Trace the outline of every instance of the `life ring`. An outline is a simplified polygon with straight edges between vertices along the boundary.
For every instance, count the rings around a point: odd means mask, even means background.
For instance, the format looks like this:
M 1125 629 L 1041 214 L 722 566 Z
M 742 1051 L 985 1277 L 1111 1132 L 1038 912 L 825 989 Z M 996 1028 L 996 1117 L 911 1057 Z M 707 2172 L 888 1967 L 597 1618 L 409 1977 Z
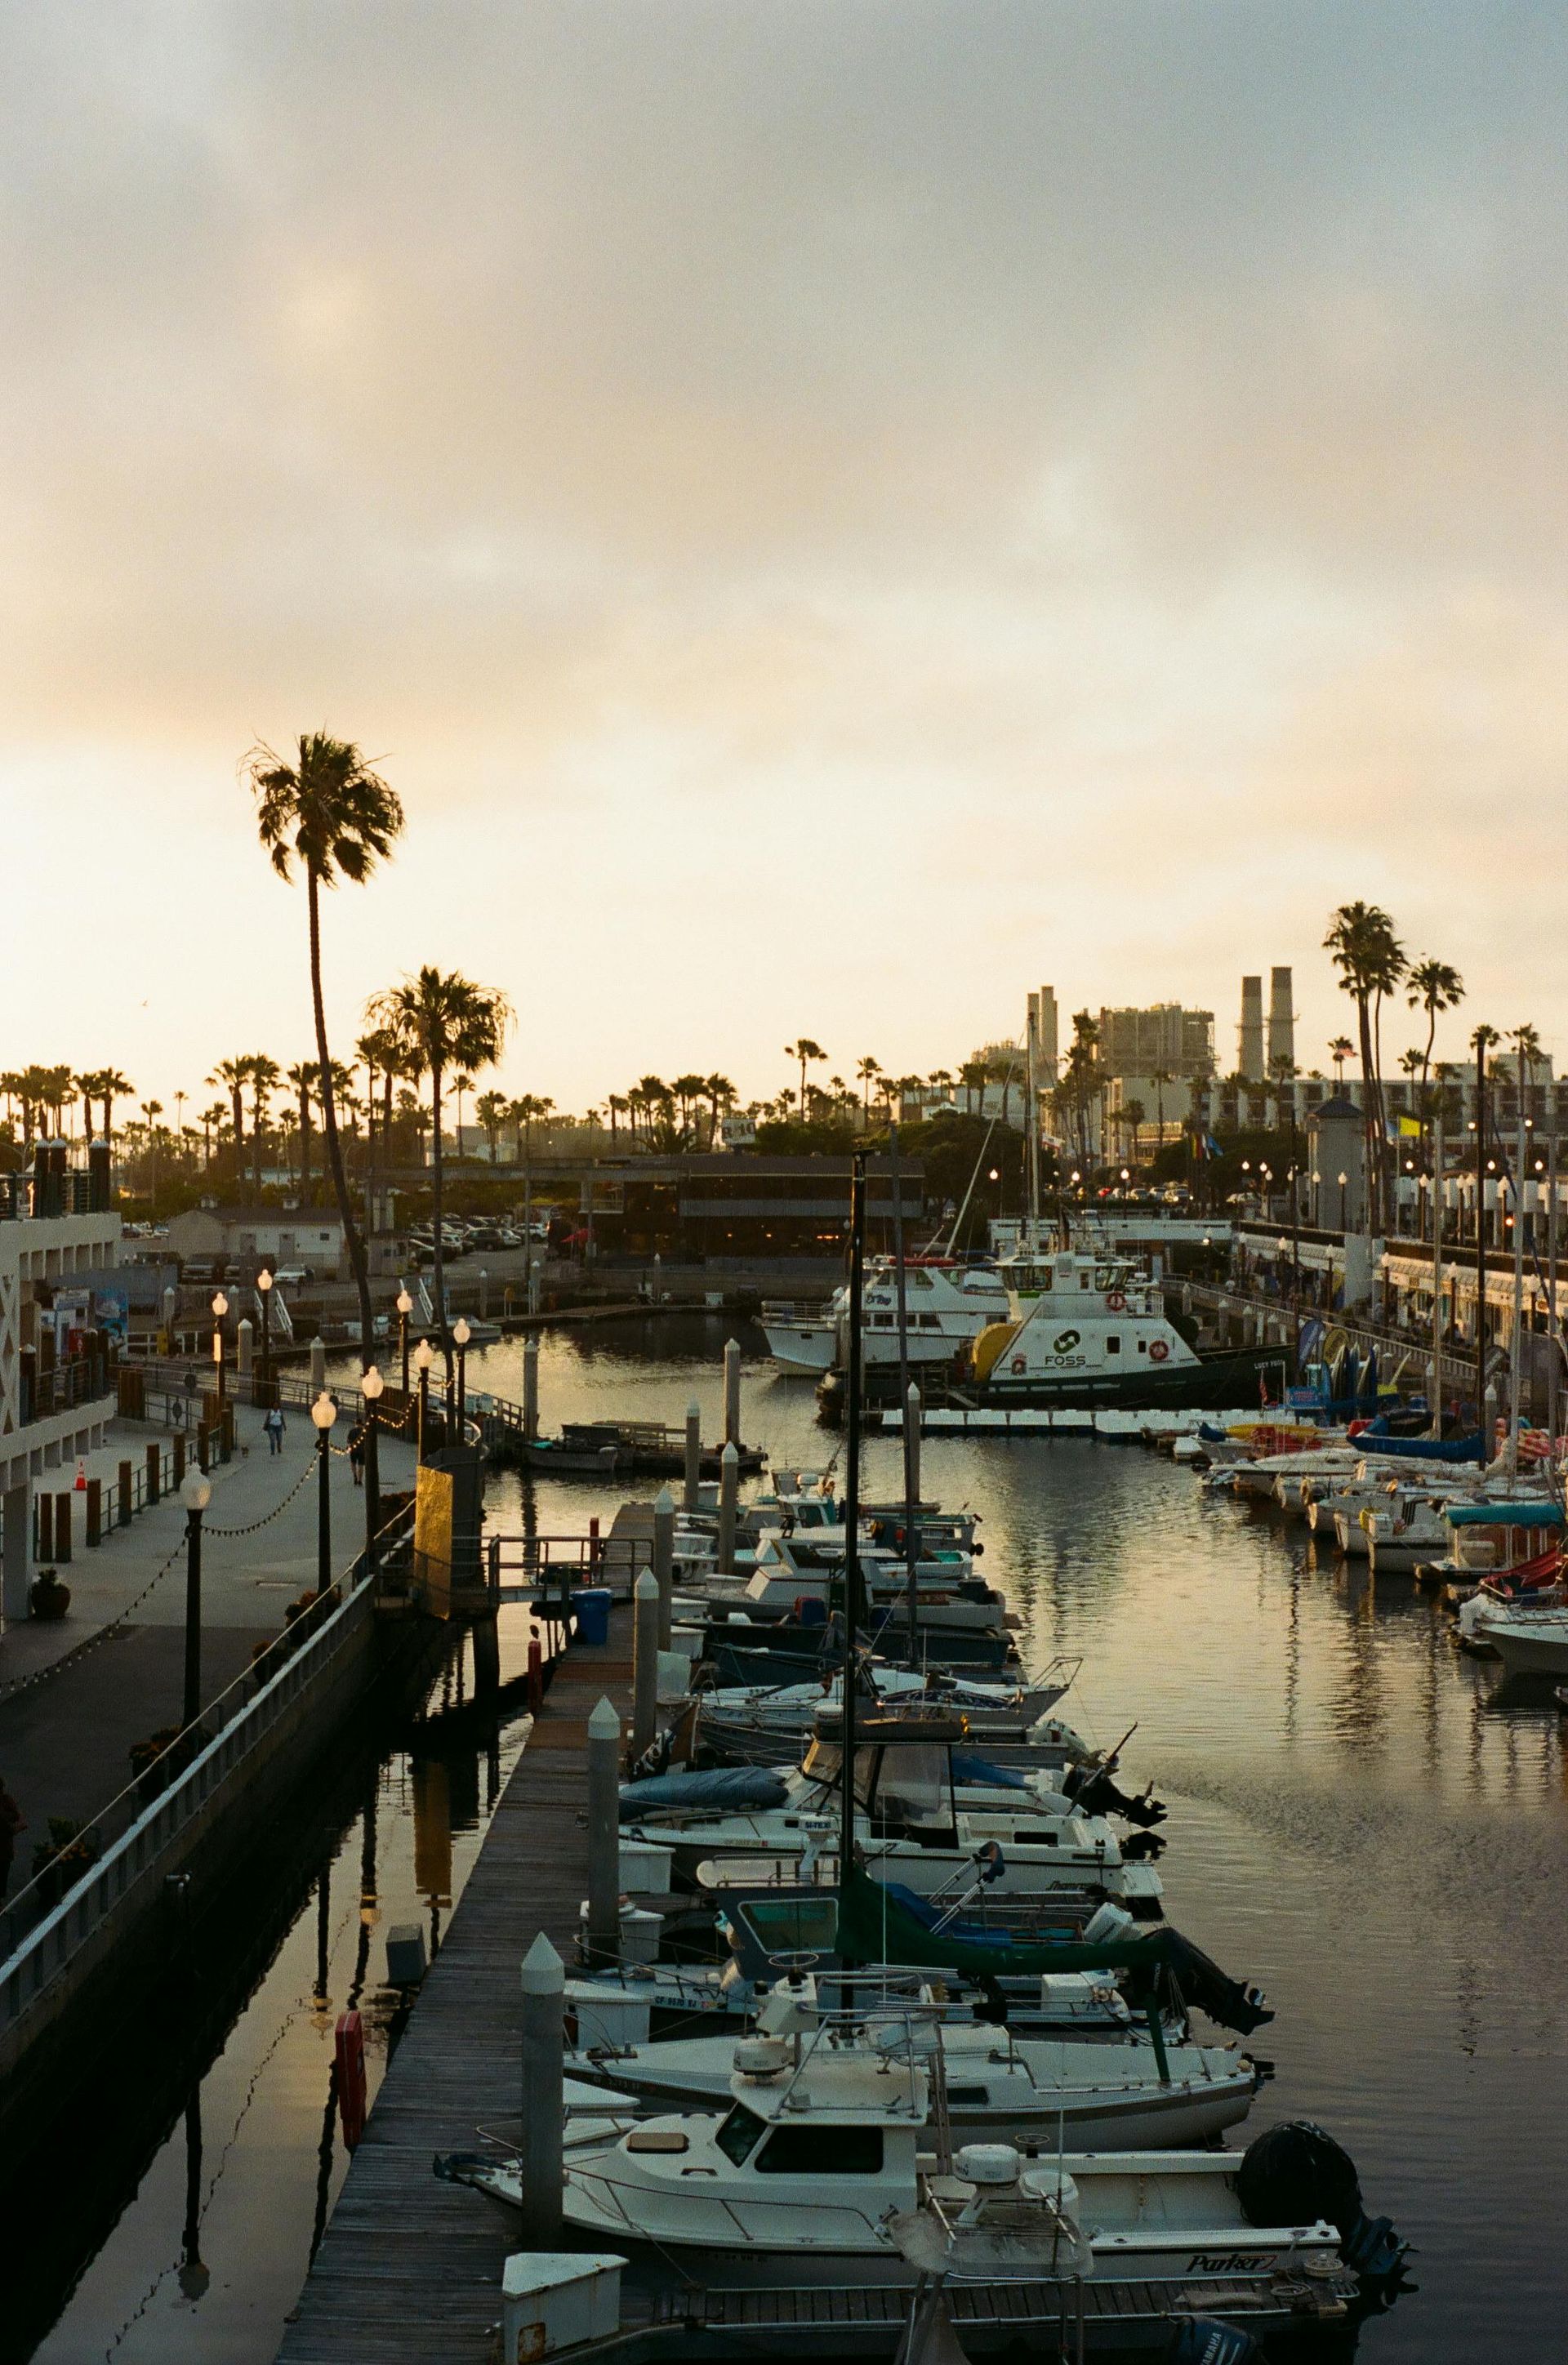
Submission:
M 1114 1289 L 1107 1296 L 1106 1302 L 1108 1310 L 1118 1313 L 1126 1310 L 1127 1302 L 1125 1293 Z
M 1023 1374 L 1026 1369 L 1026 1359 L 1022 1355 L 1016 1355 L 1012 1359 L 1009 1366 L 1011 1373 L 1017 1376 Z
M 1149 1361 L 1156 1362 L 1161 1362 L 1168 1359 L 1170 1350 L 1166 1341 L 1159 1338 L 1150 1342 L 1148 1350 Z

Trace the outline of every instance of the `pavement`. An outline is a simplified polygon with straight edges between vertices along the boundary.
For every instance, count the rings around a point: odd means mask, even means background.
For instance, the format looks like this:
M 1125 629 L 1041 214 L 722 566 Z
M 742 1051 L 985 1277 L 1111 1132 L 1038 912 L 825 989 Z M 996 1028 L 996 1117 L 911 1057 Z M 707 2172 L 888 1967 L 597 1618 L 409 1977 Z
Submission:
M 180 1716 L 183 1687 L 186 1513 L 176 1493 L 139 1514 L 89 1552 L 77 1521 L 74 1557 L 62 1574 L 73 1592 L 65 1620 L 9 1626 L 0 1636 L 0 1771 L 25 1817 L 13 1886 L 19 1887 L 50 1815 L 85 1821 L 127 1786 L 131 1745 Z M 237 1409 L 235 1457 L 212 1471 L 212 1497 L 205 1516 L 202 1578 L 203 1698 L 210 1700 L 249 1665 L 253 1646 L 280 1631 L 286 1604 L 317 1582 L 319 1484 L 314 1471 L 315 1432 L 306 1415 L 289 1416 L 281 1455 L 270 1455 L 258 1411 Z M 341 1573 L 364 1543 L 364 1502 L 346 1459 L 346 1425 L 340 1423 L 330 1464 L 333 1567 Z M 150 1424 L 115 1422 L 105 1448 L 88 1458 L 87 1474 L 112 1480 L 122 1458 L 142 1461 L 148 1442 L 168 1436 Z M 384 1488 L 411 1485 L 415 1454 L 400 1440 L 382 1437 L 379 1456 Z M 58 1483 L 69 1485 L 74 1471 L 62 1470 Z

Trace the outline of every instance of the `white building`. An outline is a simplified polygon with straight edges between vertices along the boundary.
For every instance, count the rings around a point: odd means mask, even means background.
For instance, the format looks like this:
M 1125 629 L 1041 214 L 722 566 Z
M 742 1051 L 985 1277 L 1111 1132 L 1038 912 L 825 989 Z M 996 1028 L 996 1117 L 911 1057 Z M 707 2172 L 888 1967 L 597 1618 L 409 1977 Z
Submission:
M 116 1265 L 120 1255 L 121 1224 L 118 1214 L 102 1212 L 35 1217 L 0 1213 L 0 1499 L 3 1503 L 3 1551 L 0 1554 L 0 1607 L 7 1625 L 28 1615 L 32 1482 L 101 1446 L 116 1408 L 116 1396 L 86 1395 L 90 1366 L 58 1362 L 45 1385 L 26 1377 L 48 1318 L 42 1298 L 81 1276 Z

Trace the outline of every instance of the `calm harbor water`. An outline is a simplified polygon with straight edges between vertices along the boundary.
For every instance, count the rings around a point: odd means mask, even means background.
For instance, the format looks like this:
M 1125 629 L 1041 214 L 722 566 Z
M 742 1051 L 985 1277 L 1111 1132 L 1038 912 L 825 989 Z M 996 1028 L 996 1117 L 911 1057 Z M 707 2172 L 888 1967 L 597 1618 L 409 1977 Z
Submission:
M 1139 1723 L 1124 1760 L 1131 1778 L 1155 1777 L 1170 1808 L 1164 1873 L 1170 1917 L 1230 1969 L 1264 1986 L 1279 2017 L 1256 2041 L 1278 2066 L 1253 2121 L 1316 2117 L 1352 2150 L 1369 2202 L 1416 2243 L 1415 2292 L 1361 2328 L 1356 2355 L 1374 2365 L 1437 2359 L 1559 2359 L 1568 2281 L 1559 2223 L 1568 2151 L 1563 1998 L 1565 1787 L 1562 1730 L 1548 1689 L 1516 1692 L 1450 1648 L 1446 1621 L 1405 1579 L 1355 1578 L 1159 1458 L 1088 1440 L 927 1440 L 926 1492 L 981 1512 L 986 1569 L 1021 1616 L 1028 1660 L 1082 1654 L 1066 1712 L 1103 1742 Z M 267 2365 L 346 2164 L 326 2113 L 336 2012 L 359 1999 L 370 2016 L 373 2087 L 385 2063 L 391 2001 L 380 1991 L 386 1924 L 420 1920 L 438 1940 L 526 1727 L 476 1733 L 469 1722 L 460 1741 L 368 1754 L 347 1808 L 323 1816 L 319 1863 L 286 1906 L 278 1944 L 191 2080 L 169 2093 L 74 2290 L 36 2289 L 17 2359 Z M 544 1424 L 596 1413 L 678 1420 L 694 1395 L 716 1434 L 724 1322 L 695 1316 L 546 1335 L 541 1359 Z M 761 1359 L 746 1366 L 745 1429 L 783 1462 L 823 1463 L 838 1442 L 816 1427 L 811 1386 L 776 1380 Z M 614 1509 L 621 1488 L 559 1480 L 530 1490 L 540 1532 L 576 1532 Z M 521 1396 L 521 1343 L 470 1355 L 471 1384 Z M 523 1481 L 505 1474 L 492 1484 L 487 1516 L 504 1532 L 521 1523 Z M 890 1493 L 899 1482 L 896 1440 L 868 1448 L 869 1483 Z M 521 1658 L 525 1614 L 503 1614 L 503 1675 Z

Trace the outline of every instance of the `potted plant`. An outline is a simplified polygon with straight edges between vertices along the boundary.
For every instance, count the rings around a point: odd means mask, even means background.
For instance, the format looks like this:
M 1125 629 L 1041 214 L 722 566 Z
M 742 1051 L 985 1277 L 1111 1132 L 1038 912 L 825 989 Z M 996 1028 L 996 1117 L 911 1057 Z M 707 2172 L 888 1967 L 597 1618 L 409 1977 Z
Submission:
M 54 1568 L 39 1570 L 30 1589 L 29 1601 L 31 1615 L 39 1620 L 62 1620 L 68 1612 L 72 1597 L 70 1587 L 60 1580 Z
M 46 1910 L 54 1906 L 66 1892 L 97 1860 L 101 1847 L 101 1838 L 67 1817 L 48 1818 L 49 1840 L 36 1844 L 33 1857 L 33 1877 L 39 1882 L 41 1899 Z

